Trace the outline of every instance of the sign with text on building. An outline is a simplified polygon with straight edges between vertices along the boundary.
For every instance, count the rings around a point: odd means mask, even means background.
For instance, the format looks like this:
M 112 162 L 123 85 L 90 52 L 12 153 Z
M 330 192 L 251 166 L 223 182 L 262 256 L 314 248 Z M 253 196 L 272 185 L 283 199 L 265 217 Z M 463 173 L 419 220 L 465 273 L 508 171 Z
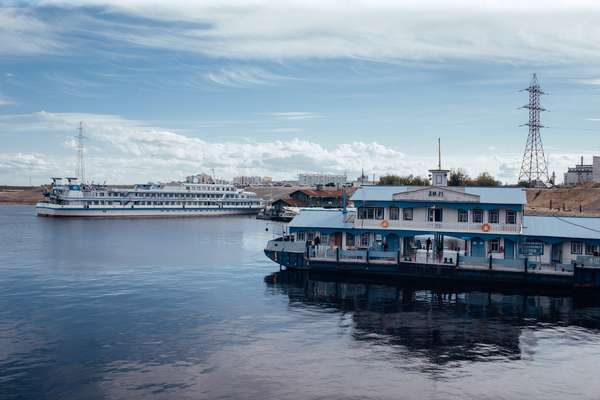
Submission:
M 519 248 L 519 252 L 521 255 L 528 256 L 539 256 L 543 255 L 543 243 L 541 242 L 524 242 L 520 244 Z
M 481 201 L 478 195 L 469 194 L 464 192 L 464 188 L 456 188 L 450 189 L 443 187 L 430 186 L 425 188 L 410 190 L 393 194 L 393 200 L 404 201 L 408 200 L 421 201 L 429 201 L 433 200 L 437 202 L 473 202 L 477 203 Z

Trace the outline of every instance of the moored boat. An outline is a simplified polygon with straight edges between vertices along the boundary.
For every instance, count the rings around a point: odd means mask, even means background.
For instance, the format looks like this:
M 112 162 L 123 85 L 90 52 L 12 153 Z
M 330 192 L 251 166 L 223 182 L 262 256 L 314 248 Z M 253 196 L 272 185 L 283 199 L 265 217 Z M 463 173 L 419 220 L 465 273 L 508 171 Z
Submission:
M 162 184 L 141 184 L 128 188 L 80 183 L 77 178 L 52 178 L 52 183 L 45 195 L 45 200 L 36 204 L 36 211 L 39 216 L 78 217 L 163 217 L 215 216 L 257 214 L 264 206 L 263 200 L 257 197 L 255 193 L 235 188 L 232 184 L 222 183 L 204 183 L 191 181 Z

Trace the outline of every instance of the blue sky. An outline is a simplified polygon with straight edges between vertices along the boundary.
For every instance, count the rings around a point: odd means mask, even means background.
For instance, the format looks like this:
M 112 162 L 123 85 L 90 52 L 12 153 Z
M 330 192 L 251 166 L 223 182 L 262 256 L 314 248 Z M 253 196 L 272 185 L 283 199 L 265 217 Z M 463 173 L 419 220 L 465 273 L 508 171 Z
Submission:
M 231 2 L 86 1 L 0 2 L 0 184 L 45 183 L 49 176 L 73 175 L 75 168 L 74 133 L 79 120 L 86 125 L 86 161 L 89 180 L 119 183 L 179 179 L 188 174 L 215 169 L 216 174 L 228 178 L 238 174 L 267 175 L 277 178 L 292 178 L 299 172 L 359 173 L 362 167 L 371 174 L 424 174 L 434 164 L 436 140 L 441 136 L 446 168 L 466 168 L 472 175 L 487 170 L 506 182 L 515 182 L 526 137 L 527 112 L 517 109 L 528 101 L 523 91 L 535 71 L 548 94 L 542 101 L 550 111 L 541 116 L 548 128 L 542 133 L 551 169 L 559 175 L 581 155 L 600 154 L 600 8 L 590 1 L 550 1 L 542 2 L 491 1 L 482 6 L 476 1 L 433 1 L 265 2 L 261 1 Z

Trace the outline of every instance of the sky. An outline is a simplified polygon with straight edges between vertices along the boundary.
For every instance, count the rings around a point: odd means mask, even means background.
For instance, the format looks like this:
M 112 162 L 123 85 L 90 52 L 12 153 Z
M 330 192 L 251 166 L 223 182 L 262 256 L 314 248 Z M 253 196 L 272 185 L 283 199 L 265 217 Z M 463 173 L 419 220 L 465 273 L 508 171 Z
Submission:
M 441 138 L 444 168 L 462 168 L 472 175 L 488 171 L 507 184 L 516 182 L 528 130 L 520 124 L 527 122 L 527 92 L 522 92 L 535 72 L 545 93 L 542 136 L 550 171 L 561 175 L 583 155 L 588 163 L 600 150 L 600 2 L 579 0 L 561 1 L 412 1 L 176 1 L 0 1 L 0 185 L 44 184 L 53 176 L 73 176 L 76 170 L 76 128 L 81 120 L 85 127 L 86 180 L 119 184 L 179 180 L 190 174 L 208 172 L 229 179 L 237 175 L 271 176 L 276 179 L 295 179 L 298 173 L 345 173 L 352 179 L 364 169 L 367 174 L 426 175 L 437 163 L 437 137 Z

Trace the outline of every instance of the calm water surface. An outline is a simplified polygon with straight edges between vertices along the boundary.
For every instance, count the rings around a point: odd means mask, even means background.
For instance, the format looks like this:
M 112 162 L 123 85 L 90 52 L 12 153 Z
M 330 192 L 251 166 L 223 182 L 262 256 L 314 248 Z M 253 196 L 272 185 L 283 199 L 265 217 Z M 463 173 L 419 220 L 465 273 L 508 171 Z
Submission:
M 265 277 L 277 269 L 261 252 L 272 233 L 265 231 L 265 223 L 247 218 L 72 220 L 36 218 L 29 206 L 0 206 L 0 399 L 366 399 L 600 399 L 600 308 L 571 299 L 476 292 L 447 293 L 376 284 L 337 281 L 324 277 L 283 274 L 265 284 Z

